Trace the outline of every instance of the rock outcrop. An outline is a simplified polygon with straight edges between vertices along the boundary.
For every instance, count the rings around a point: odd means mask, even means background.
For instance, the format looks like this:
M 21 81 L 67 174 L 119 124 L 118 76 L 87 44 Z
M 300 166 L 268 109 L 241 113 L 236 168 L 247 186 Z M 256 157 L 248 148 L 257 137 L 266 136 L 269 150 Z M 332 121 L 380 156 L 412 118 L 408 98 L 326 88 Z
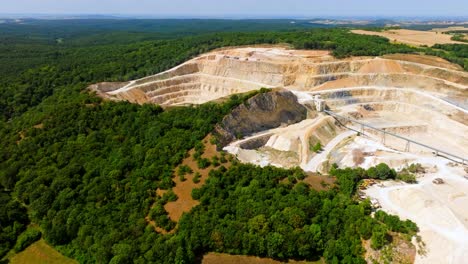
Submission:
M 216 127 L 216 133 L 218 137 L 220 145 L 224 146 L 236 139 L 258 132 L 278 127 L 282 125 L 290 125 L 304 120 L 307 116 L 307 109 L 302 105 L 298 103 L 297 98 L 292 92 L 284 90 L 274 91 L 259 94 L 251 98 L 244 103 L 233 110 L 229 115 L 225 116 L 220 125 Z

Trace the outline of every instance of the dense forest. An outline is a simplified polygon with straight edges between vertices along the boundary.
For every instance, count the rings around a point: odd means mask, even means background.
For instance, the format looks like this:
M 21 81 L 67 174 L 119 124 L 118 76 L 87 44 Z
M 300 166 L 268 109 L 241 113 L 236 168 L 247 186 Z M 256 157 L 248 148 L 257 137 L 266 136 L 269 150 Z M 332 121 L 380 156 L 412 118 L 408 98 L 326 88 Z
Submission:
M 29 221 L 27 213 L 25 207 L 12 197 L 8 191 L 2 189 L 0 192 L 0 257 L 4 256 L 15 244 L 18 237 L 26 228 L 30 221 Z
M 355 202 L 353 195 L 359 180 L 366 177 L 395 176 L 383 166 L 369 171 L 333 168 L 332 174 L 338 178 L 338 186 L 328 191 L 316 192 L 300 181 L 306 176 L 299 168 L 291 170 L 235 164 L 228 169 L 222 167 L 212 171 L 206 185 L 191 194 L 202 203 L 183 216 L 175 233 L 165 235 L 157 233 L 144 219 L 157 199 L 156 188 L 170 189 L 175 167 L 196 144 L 202 140 L 229 111 L 252 95 L 234 96 L 222 104 L 209 103 L 195 107 L 182 107 L 165 110 L 155 105 L 138 105 L 122 102 L 106 102 L 85 91 L 88 84 L 104 81 L 123 81 L 163 71 L 201 53 L 223 46 L 268 43 L 288 43 L 300 49 L 331 49 L 336 57 L 417 52 L 421 50 L 402 45 L 393 45 L 384 38 L 351 34 L 347 29 L 300 29 L 276 31 L 237 32 L 225 24 L 227 32 L 212 33 L 220 29 L 207 27 L 203 32 L 184 32 L 179 25 L 173 26 L 174 37 L 166 27 L 162 33 L 134 28 L 132 33 L 125 27 L 100 35 L 99 30 L 68 35 L 65 27 L 49 21 L 37 29 L 10 26 L 2 32 L 0 43 L 0 136 L 2 143 L 0 158 L 1 209 L 0 214 L 0 258 L 16 246 L 23 249 L 31 237 L 37 238 L 39 233 L 23 232 L 30 223 L 37 224 L 46 240 L 64 254 L 84 263 L 188 263 L 197 261 L 205 253 L 211 251 L 272 257 L 278 259 L 302 259 L 315 260 L 322 257 L 330 263 L 363 263 L 361 239 L 371 239 L 373 247 L 379 248 L 388 242 L 388 231 L 412 234 L 418 230 L 413 223 L 380 213 L 372 219 L 369 202 Z M 443 45 L 434 50 L 440 56 L 453 56 L 453 60 L 466 61 L 466 49 L 453 45 Z M 164 216 L 167 212 L 160 210 L 153 217 Z

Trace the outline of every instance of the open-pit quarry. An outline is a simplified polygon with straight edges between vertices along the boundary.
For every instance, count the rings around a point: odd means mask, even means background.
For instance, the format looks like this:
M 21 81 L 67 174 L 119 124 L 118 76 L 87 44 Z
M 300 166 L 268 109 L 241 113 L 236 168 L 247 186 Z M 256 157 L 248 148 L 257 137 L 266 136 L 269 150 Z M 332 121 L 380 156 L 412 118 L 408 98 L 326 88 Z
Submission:
M 379 57 L 357 57 L 337 60 L 326 51 L 293 50 L 280 47 L 243 47 L 218 50 L 199 56 L 163 73 L 124 83 L 102 83 L 93 85 L 89 88 L 109 100 L 125 100 L 136 103 L 154 103 L 166 107 L 199 104 L 215 100 L 234 94 L 265 88 L 277 88 L 273 92 L 257 95 L 225 117 L 216 130 L 224 149 L 233 154 L 242 162 L 283 167 L 299 166 L 305 170 L 325 174 L 333 162 L 342 167 L 369 167 L 384 162 L 397 170 L 413 163 L 420 163 L 427 171 L 417 176 L 418 183 L 412 184 L 391 181 L 375 185 L 365 191 L 368 196 L 378 200 L 383 210 L 399 215 L 402 219 L 410 219 L 418 224 L 425 247 L 419 248 L 415 263 L 465 263 L 468 258 L 468 162 L 468 72 L 439 58 L 420 55 L 391 55 Z M 444 179 L 444 184 L 437 185 L 431 182 L 436 178 Z M 319 142 L 323 149 L 317 153 L 312 150 Z

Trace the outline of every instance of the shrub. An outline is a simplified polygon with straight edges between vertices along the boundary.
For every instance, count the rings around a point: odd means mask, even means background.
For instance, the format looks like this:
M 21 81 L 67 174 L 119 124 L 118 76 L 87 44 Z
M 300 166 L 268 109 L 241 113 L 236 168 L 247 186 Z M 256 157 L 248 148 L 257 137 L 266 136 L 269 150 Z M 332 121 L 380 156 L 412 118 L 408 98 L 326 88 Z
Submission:
M 154 220 L 156 224 L 156 225 L 162 228 L 167 231 L 168 231 L 172 230 L 175 226 L 176 224 L 166 215 L 161 215 L 155 219 Z
M 14 248 L 15 252 L 19 252 L 23 250 L 30 245 L 41 238 L 41 233 L 39 230 L 35 229 L 29 228 L 21 234 L 20 235 L 17 240 L 16 244 Z
M 402 172 L 398 173 L 396 178 L 399 180 L 409 183 L 417 183 L 417 181 L 415 175 L 410 173 L 405 172 Z
M 184 182 L 186 179 L 184 175 L 179 175 L 179 180 L 182 182 Z
M 193 155 L 193 159 L 196 160 L 200 159 L 201 157 L 201 153 L 197 152 L 196 151 Z
M 222 163 L 226 163 L 227 161 L 226 157 L 226 153 L 225 152 L 221 152 L 221 156 L 219 160 L 221 164 Z
M 167 202 L 174 201 L 176 201 L 178 199 L 177 195 L 172 191 L 174 190 L 170 190 L 168 191 L 164 194 L 162 198 L 162 202 L 163 204 Z
M 288 178 L 289 184 L 293 184 L 297 183 L 297 181 L 296 177 L 293 176 L 295 175 L 288 175 Z
M 204 169 L 210 166 L 211 165 L 209 160 L 205 158 L 202 158 L 198 160 L 197 163 L 199 169 Z
M 391 179 L 395 179 L 396 175 L 396 174 L 395 170 L 391 169 L 388 165 L 384 163 L 381 163 L 377 165 L 377 166 L 369 168 L 367 171 L 367 173 L 368 177 L 376 179 L 377 178 L 382 180 Z
M 163 215 L 167 215 L 167 211 L 165 210 L 163 204 L 158 202 L 150 211 L 149 215 L 150 219 L 154 220 L 158 218 L 159 216 Z
M 194 183 L 199 183 L 200 181 L 201 174 L 198 172 L 197 171 L 194 175 L 193 180 Z
M 217 145 L 218 143 L 218 142 L 217 138 L 213 136 L 213 137 L 210 138 L 210 143 L 213 145 Z
M 203 193 L 202 194 L 201 189 L 192 189 L 191 195 L 193 199 L 198 200 L 202 197 Z
M 301 180 L 305 179 L 307 176 L 305 172 L 299 167 L 294 167 L 296 168 L 290 169 L 293 171 L 293 175 L 296 179 Z
M 195 151 L 200 153 L 203 154 L 205 150 L 205 147 L 203 143 L 201 142 L 197 142 L 195 145 Z
M 218 167 L 220 164 L 219 158 L 217 156 L 213 156 L 211 162 L 211 163 L 214 167 Z
M 189 174 L 193 173 L 193 171 L 189 166 L 185 165 L 180 165 L 182 166 L 179 166 L 177 173 L 180 176 L 186 176 L 184 175 Z
M 419 230 L 416 224 L 410 220 L 401 221 L 399 217 L 394 215 L 390 215 L 385 212 L 381 210 L 380 210 L 375 213 L 375 219 L 383 223 L 390 228 L 391 231 L 408 234 L 413 234 L 419 231 Z
M 374 249 L 381 249 L 384 245 L 388 243 L 387 235 L 387 231 L 385 226 L 380 224 L 375 226 L 374 227 L 372 231 L 371 242 L 371 247 Z
M 417 163 L 413 164 L 412 164 L 407 167 L 402 169 L 397 175 L 397 179 L 401 180 L 408 183 L 415 183 L 417 182 L 416 177 L 414 174 L 415 173 L 424 173 L 425 171 L 421 164 Z
M 317 153 L 321 151 L 322 151 L 322 146 L 320 142 L 318 142 L 312 147 L 312 151 L 313 151 Z
M 422 165 L 418 163 L 414 163 L 409 166 L 408 166 L 407 170 L 412 173 L 424 173 L 425 171 L 425 170 L 422 166 Z

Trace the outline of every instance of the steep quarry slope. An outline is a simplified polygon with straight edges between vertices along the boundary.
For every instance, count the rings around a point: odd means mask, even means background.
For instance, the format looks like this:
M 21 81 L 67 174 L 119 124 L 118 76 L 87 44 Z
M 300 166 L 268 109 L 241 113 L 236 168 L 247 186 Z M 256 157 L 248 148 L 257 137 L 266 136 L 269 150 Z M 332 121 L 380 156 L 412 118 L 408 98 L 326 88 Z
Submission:
M 386 88 L 378 87 L 355 87 L 343 89 L 330 90 L 321 92 L 321 96 L 327 101 L 327 106 L 335 112 L 356 119 L 373 126 L 414 140 L 462 157 L 468 157 L 468 113 L 466 109 L 457 106 L 430 94 L 411 89 Z M 405 143 L 394 138 L 388 137 L 385 144 L 400 150 L 405 150 Z M 431 151 L 414 145 L 412 151 L 425 152 Z M 367 132 L 379 136 L 379 132 L 368 130 Z
M 455 66 L 439 59 L 415 55 L 408 56 L 406 61 L 406 55 L 386 58 L 373 58 L 363 57 L 340 60 L 335 59 L 326 51 L 314 51 L 292 50 L 284 48 L 269 48 L 248 47 L 218 50 L 202 55 L 165 72 L 126 83 L 104 83 L 93 85 L 89 89 L 96 91 L 100 96 L 114 100 L 126 100 L 136 103 L 143 103 L 150 102 L 165 106 L 203 103 L 236 93 L 246 92 L 263 87 L 279 87 L 295 90 L 307 91 L 359 86 L 410 87 L 436 93 L 442 93 L 446 96 L 451 96 L 457 100 L 467 96 L 468 73 L 461 71 Z
M 221 124 L 217 126 L 215 130 L 222 146 L 226 145 L 235 139 L 243 137 L 264 130 L 278 127 L 282 125 L 286 126 L 304 120 L 307 115 L 307 110 L 303 105 L 299 104 L 295 95 L 289 91 L 284 90 L 258 94 L 251 98 L 245 103 L 236 108 L 222 120 Z

